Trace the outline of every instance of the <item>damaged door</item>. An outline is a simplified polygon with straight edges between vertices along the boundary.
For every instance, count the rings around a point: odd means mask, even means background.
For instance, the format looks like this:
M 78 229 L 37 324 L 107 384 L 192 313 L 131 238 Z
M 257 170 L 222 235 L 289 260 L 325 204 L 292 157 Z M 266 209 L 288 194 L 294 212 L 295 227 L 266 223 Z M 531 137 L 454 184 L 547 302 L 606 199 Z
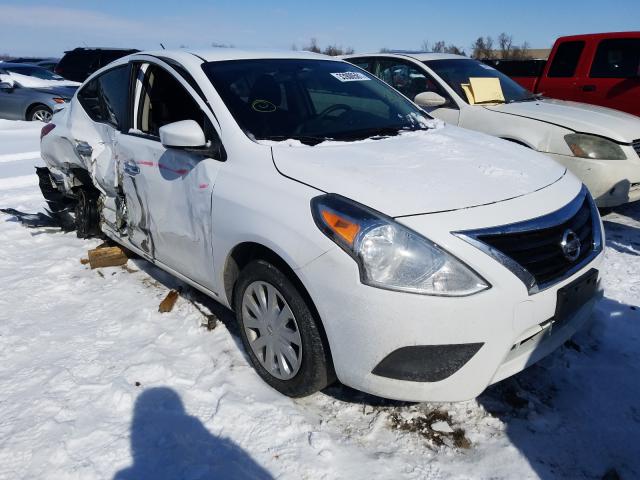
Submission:
M 126 122 L 127 117 L 130 65 L 122 65 L 111 69 L 94 78 L 82 87 L 76 96 L 83 110 L 73 110 L 72 115 L 88 115 L 93 122 L 70 122 L 75 126 L 71 133 L 72 137 L 70 141 L 76 155 L 87 170 L 92 178 L 94 184 L 106 197 L 105 206 L 112 204 L 118 189 L 118 179 L 116 173 L 114 146 L 118 129 L 123 127 Z M 105 212 L 107 219 L 110 213 Z
M 117 134 L 116 149 L 118 173 L 122 187 L 118 208 L 121 234 L 128 235 L 130 242 L 158 261 L 210 289 L 213 284 L 212 213 L 213 189 L 217 174 L 223 163 L 208 151 L 201 152 L 178 148 L 166 148 L 160 143 L 159 127 L 181 120 L 195 120 L 210 138 L 217 135 L 206 112 L 206 106 L 189 85 L 185 82 L 168 66 L 149 62 L 135 64 L 131 130 Z

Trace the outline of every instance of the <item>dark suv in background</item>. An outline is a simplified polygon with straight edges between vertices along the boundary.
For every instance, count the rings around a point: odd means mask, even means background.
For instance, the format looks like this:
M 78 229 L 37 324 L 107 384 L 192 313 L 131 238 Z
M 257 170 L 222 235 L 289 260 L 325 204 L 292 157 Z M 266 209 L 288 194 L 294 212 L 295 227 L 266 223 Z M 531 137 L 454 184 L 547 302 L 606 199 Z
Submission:
M 80 47 L 66 52 L 55 68 L 55 73 L 62 76 L 67 79 L 79 82 L 83 82 L 90 75 L 94 72 L 113 61 L 130 54 L 140 51 L 136 49 L 110 48 L 84 48 Z

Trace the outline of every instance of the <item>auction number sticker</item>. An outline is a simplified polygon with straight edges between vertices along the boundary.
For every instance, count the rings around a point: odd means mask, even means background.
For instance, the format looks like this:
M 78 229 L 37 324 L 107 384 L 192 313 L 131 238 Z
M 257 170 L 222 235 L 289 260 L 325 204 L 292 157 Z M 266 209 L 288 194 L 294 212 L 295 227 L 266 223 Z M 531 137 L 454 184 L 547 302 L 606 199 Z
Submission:
M 331 73 L 331 75 L 342 82 L 361 81 L 370 80 L 370 78 L 360 72 L 350 71 L 348 72 Z

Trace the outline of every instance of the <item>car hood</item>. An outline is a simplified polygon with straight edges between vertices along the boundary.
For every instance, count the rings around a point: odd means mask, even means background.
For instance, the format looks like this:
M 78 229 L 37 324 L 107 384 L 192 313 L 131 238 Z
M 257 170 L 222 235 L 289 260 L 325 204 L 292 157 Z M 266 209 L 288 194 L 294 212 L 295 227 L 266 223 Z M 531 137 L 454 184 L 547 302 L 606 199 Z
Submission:
M 76 86 L 59 86 L 57 87 L 53 87 L 31 88 L 30 90 L 42 93 L 61 96 L 62 97 L 71 98 L 74 94 L 78 87 Z
M 453 210 L 498 202 L 528 194 L 555 182 L 565 174 L 565 168 L 543 155 L 515 144 L 482 134 L 450 126 L 446 126 L 427 131 L 409 132 L 393 137 L 377 140 L 370 139 L 356 142 L 325 142 L 312 147 L 289 141 L 272 143 L 272 152 L 275 165 L 281 174 L 329 193 L 338 193 L 393 217 Z
M 543 99 L 538 101 L 519 102 L 485 107 L 490 110 L 506 114 L 530 118 L 557 125 L 582 133 L 588 133 L 609 138 L 622 143 L 629 143 L 636 139 L 640 138 L 640 118 L 630 114 L 603 107 L 581 103 L 550 99 Z

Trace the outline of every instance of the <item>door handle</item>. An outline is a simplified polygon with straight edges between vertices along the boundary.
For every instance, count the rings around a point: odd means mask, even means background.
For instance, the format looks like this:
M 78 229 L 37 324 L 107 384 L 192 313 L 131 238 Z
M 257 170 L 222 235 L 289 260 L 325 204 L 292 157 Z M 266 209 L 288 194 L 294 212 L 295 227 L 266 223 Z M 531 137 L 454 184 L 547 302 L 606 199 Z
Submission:
M 585 92 L 592 92 L 596 91 L 596 85 L 584 85 L 580 88 Z
M 91 160 L 93 148 L 85 141 L 76 141 L 75 149 L 77 154 L 84 160 Z
M 135 176 L 139 174 L 140 172 L 140 168 L 135 162 L 128 160 L 123 163 L 124 164 L 123 168 L 124 172 L 130 176 Z

